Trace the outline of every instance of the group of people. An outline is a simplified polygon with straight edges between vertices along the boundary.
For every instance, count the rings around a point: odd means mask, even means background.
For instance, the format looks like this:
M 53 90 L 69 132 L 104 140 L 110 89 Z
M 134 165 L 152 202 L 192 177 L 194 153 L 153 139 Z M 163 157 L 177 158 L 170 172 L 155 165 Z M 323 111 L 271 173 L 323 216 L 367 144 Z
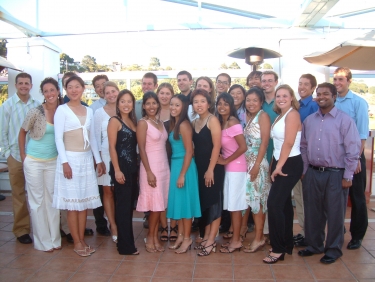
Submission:
M 44 96 L 43 105 L 31 97 L 32 77 L 26 73 L 19 73 L 16 78 L 17 93 L 8 99 L 0 109 L 1 137 L 0 145 L 7 158 L 14 206 L 14 221 L 13 232 L 21 243 L 32 243 L 24 183 L 25 178 L 32 222 L 35 249 L 49 251 L 61 249 L 60 222 L 66 221 L 74 244 L 74 251 L 81 256 L 89 256 L 96 250 L 85 242 L 87 210 L 94 209 L 98 233 L 104 225 L 98 226 L 104 210 L 97 211 L 103 206 L 108 219 L 110 232 L 120 254 L 131 255 L 139 254 L 134 242 L 132 219 L 134 204 L 137 211 L 148 213 L 149 227 L 145 242 L 146 252 L 165 252 L 162 241 L 175 241 L 169 247 L 179 254 L 187 252 L 193 244 L 191 233 L 193 219 L 198 222 L 199 234 L 195 248 L 200 256 L 208 256 L 218 248 L 215 239 L 219 231 L 223 209 L 230 212 L 231 225 L 224 238 L 229 240 L 220 246 L 220 253 L 230 253 L 242 250 L 249 216 L 253 217 L 255 225 L 255 238 L 249 245 L 244 247 L 244 252 L 253 253 L 263 248 L 268 240 L 272 246 L 263 262 L 271 264 L 284 259 L 285 253 L 292 254 L 294 246 L 306 246 L 297 253 L 302 256 L 324 253 L 321 263 L 331 263 L 341 256 L 344 239 L 344 222 L 348 193 L 351 198 L 352 206 L 349 249 L 359 249 L 367 228 L 367 211 L 364 191 L 366 183 L 364 145 L 368 135 L 368 106 L 365 100 L 348 89 L 352 78 L 349 68 L 338 68 L 334 74 L 334 84 L 324 83 L 318 85 L 314 75 L 305 74 L 300 77 L 298 87 L 299 101 L 290 85 L 278 85 L 278 75 L 272 71 L 252 71 L 247 78 L 248 91 L 238 84 L 231 85 L 231 77 L 225 73 L 218 74 L 215 83 L 205 76 L 196 78 L 194 88 L 192 75 L 187 70 L 177 73 L 177 82 L 181 93 L 175 95 L 173 88 L 169 83 L 158 84 L 156 74 L 146 73 L 142 79 L 143 99 L 136 101 L 130 90 L 121 90 L 103 74 L 93 78 L 93 86 L 101 98 L 87 108 L 81 101 L 85 86 L 83 80 L 74 73 L 66 73 L 63 78 L 63 85 L 67 93 L 64 103 L 57 81 L 49 77 L 42 81 L 40 89 Z M 301 233 L 293 237 L 293 221 L 292 190 L 294 195 Z M 171 220 L 171 229 L 167 225 L 167 218 Z M 316 98 L 311 97 L 316 89 Z M 161 225 L 161 237 L 158 232 Z

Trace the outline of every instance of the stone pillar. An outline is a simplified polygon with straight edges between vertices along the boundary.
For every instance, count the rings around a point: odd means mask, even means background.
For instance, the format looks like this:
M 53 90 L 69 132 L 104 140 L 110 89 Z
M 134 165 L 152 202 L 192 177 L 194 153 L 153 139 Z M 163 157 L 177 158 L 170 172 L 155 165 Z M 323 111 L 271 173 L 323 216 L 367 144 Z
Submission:
M 7 45 L 7 59 L 20 69 L 28 73 L 32 76 L 33 83 L 33 87 L 30 93 L 32 96 L 42 101 L 43 97 L 39 89 L 41 81 L 46 77 L 51 77 L 58 80 L 58 75 L 60 71 L 60 62 L 59 55 L 62 50 L 44 38 L 38 37 L 31 37 L 33 38 L 9 39 Z M 16 91 L 15 86 L 15 77 L 19 72 L 14 70 L 8 69 L 8 93 L 9 97 L 15 94 Z

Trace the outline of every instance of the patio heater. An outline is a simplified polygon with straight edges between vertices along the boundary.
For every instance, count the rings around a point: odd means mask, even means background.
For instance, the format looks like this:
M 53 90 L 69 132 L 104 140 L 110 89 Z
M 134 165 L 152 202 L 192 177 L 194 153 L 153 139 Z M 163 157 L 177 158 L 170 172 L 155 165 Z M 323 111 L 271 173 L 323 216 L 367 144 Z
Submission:
M 229 52 L 227 55 L 230 57 L 241 59 L 245 59 L 246 63 L 252 66 L 252 70 L 255 71 L 258 65 L 262 64 L 264 59 L 278 58 L 283 56 L 277 52 L 270 49 L 259 47 L 248 47 L 246 48 L 239 48 Z

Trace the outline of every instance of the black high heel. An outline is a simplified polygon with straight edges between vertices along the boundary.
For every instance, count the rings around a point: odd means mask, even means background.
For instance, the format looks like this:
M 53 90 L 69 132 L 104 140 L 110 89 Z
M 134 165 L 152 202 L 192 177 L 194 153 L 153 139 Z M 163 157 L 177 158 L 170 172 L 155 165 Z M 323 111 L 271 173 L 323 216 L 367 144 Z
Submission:
M 211 254 L 211 252 L 214 252 L 215 254 L 216 250 L 216 242 L 214 242 L 214 243 L 208 246 L 204 246 L 201 252 L 197 254 L 199 255 L 197 256 L 207 256 Z M 210 251 L 208 253 L 207 248 L 211 247 L 212 247 Z
M 162 235 L 160 237 L 160 241 L 165 242 L 166 242 L 171 238 L 167 236 L 169 235 Z M 168 234 L 168 226 L 164 227 L 161 227 L 160 229 L 161 233 L 166 232 Z
M 170 230 L 170 234 L 173 232 L 176 232 L 174 233 L 178 234 L 178 226 L 177 223 L 174 227 L 170 227 L 169 232 Z M 173 242 L 177 240 L 177 236 L 173 235 L 169 235 L 171 236 L 169 237 L 169 241 Z
M 207 238 L 206 240 L 202 240 L 200 244 L 199 245 L 194 247 L 195 250 L 201 250 L 206 246 L 204 246 L 201 244 L 207 241 Z
M 264 259 L 263 260 L 264 263 L 269 264 L 273 264 L 280 260 L 280 261 L 284 261 L 285 253 L 283 253 L 278 257 L 276 257 L 269 255 Z M 270 260 L 265 260 L 268 258 Z

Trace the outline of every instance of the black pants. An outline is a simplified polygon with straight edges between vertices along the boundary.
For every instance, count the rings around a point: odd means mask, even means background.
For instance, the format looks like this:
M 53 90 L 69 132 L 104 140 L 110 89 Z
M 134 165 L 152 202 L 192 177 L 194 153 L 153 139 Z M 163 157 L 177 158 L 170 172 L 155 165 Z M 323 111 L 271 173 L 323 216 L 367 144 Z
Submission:
M 282 172 L 289 175 L 285 176 L 276 176 L 271 188 L 267 202 L 268 214 L 269 232 L 273 253 L 285 253 L 288 249 L 293 248 L 294 243 L 293 240 L 293 219 L 294 213 L 291 198 L 291 191 L 301 177 L 303 170 L 303 163 L 301 155 L 296 155 L 298 156 L 289 157 L 283 166 Z M 273 159 L 271 172 L 275 170 L 278 161 Z
M 137 195 L 137 172 L 130 176 L 126 176 L 125 184 L 120 184 L 115 181 L 114 180 L 115 203 L 115 218 L 118 231 L 118 241 L 117 246 L 119 254 L 123 255 L 136 253 L 137 249 L 135 247 L 134 240 L 132 220 L 133 214 L 133 205 L 135 198 Z
M 102 185 L 98 185 L 100 197 L 102 204 L 100 207 L 93 209 L 93 214 L 95 218 L 95 222 L 97 230 L 98 229 L 107 228 L 107 221 L 104 217 L 104 213 L 103 196 L 103 187 Z
M 351 217 L 350 230 L 352 239 L 359 240 L 363 239 L 365 235 L 368 225 L 368 217 L 367 210 L 365 193 L 366 185 L 366 162 L 365 157 L 363 152 L 360 159 L 361 165 L 361 172 L 353 175 L 352 185 L 349 189 L 349 196 L 352 204 Z
M 348 189 L 342 189 L 342 180 L 344 171 L 326 171 L 322 172 L 308 168 L 303 180 L 303 191 L 305 218 L 305 232 L 306 240 L 308 245 L 307 249 L 314 253 L 324 253 L 329 256 L 334 258 L 338 258 L 342 256 L 342 247 L 344 240 L 344 224 L 346 208 L 348 196 Z M 325 231 L 327 225 L 327 236 L 325 236 Z

